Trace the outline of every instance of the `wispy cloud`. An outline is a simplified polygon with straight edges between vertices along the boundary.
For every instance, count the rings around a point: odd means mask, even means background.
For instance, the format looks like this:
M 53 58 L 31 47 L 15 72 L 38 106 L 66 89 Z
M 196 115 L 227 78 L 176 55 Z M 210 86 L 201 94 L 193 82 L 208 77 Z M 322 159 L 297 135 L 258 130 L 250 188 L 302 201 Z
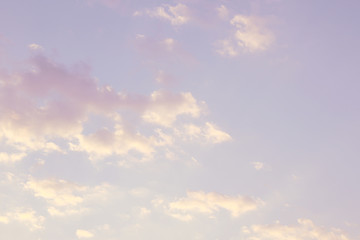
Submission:
M 21 223 L 28 227 L 30 231 L 33 231 L 43 229 L 43 224 L 45 219 L 44 217 L 37 214 L 33 209 L 25 208 L 19 208 L 14 211 L 8 212 L 4 215 L 0 215 L 0 223 L 7 224 L 8 224 L 14 221 L 17 222 Z
M 279 223 L 264 225 L 251 225 L 253 226 L 243 228 L 243 232 L 248 235 L 248 240 L 287 240 L 291 239 L 296 240 L 312 239 L 313 240 L 350 240 L 342 230 L 333 228 L 329 229 L 315 225 L 311 220 L 307 219 L 298 219 L 298 223 L 295 225 L 283 225 Z
M 181 198 L 176 201 L 171 202 L 164 206 L 167 214 L 173 217 L 183 221 L 189 221 L 193 219 L 193 215 L 198 213 L 208 215 L 206 216 L 214 217 L 213 215 L 221 209 L 227 210 L 231 215 L 233 217 L 238 217 L 246 212 L 255 210 L 259 207 L 264 204 L 261 200 L 250 197 L 238 196 L 233 196 L 223 195 L 218 193 L 212 192 L 208 193 L 201 191 L 196 192 L 188 192 L 186 197 Z M 163 202 L 159 200 L 155 202 L 163 206 Z
M 153 9 L 149 9 L 142 11 L 138 11 L 134 12 L 134 16 L 148 15 L 148 16 L 165 20 L 170 22 L 172 25 L 177 26 L 182 25 L 186 23 L 190 20 L 190 15 L 188 7 L 183 4 L 179 3 L 177 4 L 172 6 L 172 5 L 165 4 L 161 6 L 157 7 Z

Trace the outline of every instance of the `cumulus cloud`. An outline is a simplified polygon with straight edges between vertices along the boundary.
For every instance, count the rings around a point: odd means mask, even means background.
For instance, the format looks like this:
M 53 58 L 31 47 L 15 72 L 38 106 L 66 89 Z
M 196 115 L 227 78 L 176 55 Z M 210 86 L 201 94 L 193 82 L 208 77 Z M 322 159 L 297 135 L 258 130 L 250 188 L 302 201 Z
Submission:
M 243 228 L 243 232 L 248 235 L 249 235 L 248 240 L 305 240 L 350 240 L 345 234 L 344 232 L 339 229 L 333 229 L 335 228 L 329 230 L 323 227 L 318 226 L 314 224 L 311 220 L 307 219 L 298 219 L 298 223 L 295 225 L 282 225 L 279 223 L 264 225 L 251 225 L 253 226 Z
M 44 217 L 39 215 L 32 209 L 19 208 L 14 211 L 8 212 L 4 215 L 0 215 L 0 223 L 7 224 L 8 224 L 15 221 L 23 224 L 28 227 L 30 231 L 33 231 L 38 230 L 43 228 L 43 224 L 45 220 L 45 218 Z
M 227 210 L 231 215 L 233 217 L 238 217 L 246 212 L 255 210 L 264 203 L 260 200 L 249 197 L 239 196 L 232 196 L 224 195 L 213 192 L 207 193 L 200 191 L 196 192 L 188 192 L 187 197 L 181 198 L 176 201 L 171 202 L 167 204 L 165 208 L 167 214 L 173 217 L 183 221 L 189 221 L 193 219 L 193 214 L 199 213 L 208 215 L 212 217 L 213 215 L 221 209 Z M 157 205 L 163 205 L 162 201 Z
M 77 229 L 79 230 L 76 230 L 76 235 L 79 239 L 86 238 L 93 238 L 94 236 L 95 235 L 91 232 L 86 230 L 81 229 Z
M 23 70 L 11 73 L 2 72 L 0 78 L 0 138 L 5 144 L 14 149 L 15 153 L 5 151 L 0 153 L 0 163 L 19 161 L 29 153 L 35 150 L 44 154 L 56 151 L 66 154 L 71 151 L 79 151 L 86 152 L 93 161 L 114 155 L 131 157 L 136 155 L 139 161 L 151 160 L 161 147 L 169 146 L 175 142 L 175 138 L 181 135 L 170 131 L 165 133 L 164 129 L 176 129 L 182 131 L 179 127 L 185 122 L 190 122 L 203 114 L 205 103 L 199 101 L 189 92 L 176 93 L 163 90 L 154 91 L 149 95 L 140 95 L 118 92 L 109 86 L 100 86 L 97 79 L 91 76 L 89 67 L 84 64 L 79 64 L 69 67 L 63 65 L 41 54 L 34 56 L 28 60 L 28 66 Z M 209 143 L 219 143 L 230 139 L 229 135 L 219 130 L 214 124 L 207 123 L 201 129 L 201 136 Z M 144 135 L 135 124 L 126 120 L 127 112 L 131 112 L 131 116 L 136 118 L 136 123 L 147 127 L 153 134 Z M 173 51 L 175 39 L 167 38 L 160 42 L 165 51 Z M 91 132 L 85 127 L 91 125 L 92 117 L 99 117 L 104 120 L 91 127 Z M 63 141 L 69 144 L 64 146 Z
M 156 9 L 148 9 L 144 11 L 138 11 L 134 12 L 134 16 L 148 15 L 148 16 L 157 18 L 165 20 L 170 22 L 172 25 L 177 26 L 182 25 L 186 23 L 190 20 L 190 15 L 188 7 L 184 4 L 178 3 L 177 5 L 173 5 L 173 6 L 166 4 L 163 5 L 155 8 Z
M 265 19 L 259 17 L 251 16 L 240 15 L 236 15 L 231 19 L 230 24 L 236 28 L 232 36 L 226 39 L 222 40 L 218 42 L 219 46 L 218 53 L 222 55 L 235 56 L 242 52 L 250 52 L 250 53 L 267 50 L 275 40 L 274 34 L 266 27 L 266 23 Z

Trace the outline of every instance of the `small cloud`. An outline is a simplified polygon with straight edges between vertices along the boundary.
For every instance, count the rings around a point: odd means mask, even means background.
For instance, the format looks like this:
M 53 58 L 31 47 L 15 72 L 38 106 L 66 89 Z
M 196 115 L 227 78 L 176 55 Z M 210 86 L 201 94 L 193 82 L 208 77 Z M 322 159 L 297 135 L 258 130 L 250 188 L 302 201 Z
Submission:
M 136 39 L 144 39 L 145 37 L 145 35 L 141 34 L 136 34 Z
M 221 5 L 220 7 L 216 8 L 219 17 L 224 20 L 228 19 L 229 15 L 229 10 L 225 7 L 227 6 Z
M 229 134 L 221 130 L 214 124 L 207 122 L 206 122 L 204 126 L 199 126 L 192 124 L 185 124 L 182 130 L 183 131 L 178 131 L 178 134 L 183 135 L 183 139 L 186 140 L 193 140 L 197 139 L 208 143 L 216 144 L 228 141 L 230 141 L 232 138 Z
M 215 125 L 208 122 L 206 124 L 205 132 L 204 130 L 204 135 L 209 142 L 215 143 L 219 143 L 231 140 L 232 139 L 230 135 L 229 134 L 218 129 Z
M 90 238 L 94 237 L 94 234 L 92 232 L 85 230 L 81 229 L 77 229 L 79 230 L 76 230 L 76 235 L 79 239 L 86 238 Z
M 163 5 L 150 10 L 148 9 L 144 11 L 135 11 L 132 16 L 137 16 L 148 15 L 148 16 L 157 18 L 169 21 L 172 25 L 177 26 L 182 25 L 186 23 L 190 20 L 190 17 L 189 10 L 186 5 L 180 3 L 178 4 L 173 6 L 166 4 Z
M 44 48 L 40 45 L 33 43 L 31 44 L 28 45 L 28 46 L 30 50 L 39 51 L 39 50 L 43 50 Z
M 262 162 L 253 162 L 251 163 L 256 170 L 260 170 L 264 168 L 264 163 Z
M 215 217 L 212 215 L 222 209 L 229 211 L 232 217 L 238 217 L 246 212 L 255 210 L 264 203 L 260 200 L 249 197 L 239 196 L 229 196 L 216 193 L 213 192 L 207 193 L 200 191 L 196 192 L 188 192 L 186 197 L 173 202 L 169 202 L 167 209 L 167 214 L 175 218 L 179 219 L 183 221 L 189 221 L 193 218 L 192 214 L 199 213 L 206 214 L 211 218 Z
M 267 50 L 275 40 L 274 34 L 266 27 L 266 23 L 265 19 L 258 17 L 241 15 L 237 15 L 230 20 L 230 24 L 234 26 L 235 30 L 232 36 L 226 39 L 222 40 L 218 42 L 219 48 L 217 51 L 219 54 L 227 56 L 235 56 L 242 52 L 248 52 L 252 53 Z
M 141 209 L 140 207 L 140 211 L 139 214 L 141 218 L 147 217 L 147 216 L 151 214 L 151 210 L 148 209 L 144 207 L 142 207 Z
M 174 50 L 175 40 L 172 38 L 167 38 L 162 42 L 164 45 L 166 50 L 170 52 Z

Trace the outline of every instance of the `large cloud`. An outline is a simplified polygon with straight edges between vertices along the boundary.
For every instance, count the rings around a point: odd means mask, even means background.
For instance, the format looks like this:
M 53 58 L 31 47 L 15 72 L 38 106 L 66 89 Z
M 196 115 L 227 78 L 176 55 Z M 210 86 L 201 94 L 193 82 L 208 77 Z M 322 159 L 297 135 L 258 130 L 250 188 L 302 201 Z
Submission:
M 0 138 L 8 145 L 22 152 L 33 151 L 41 151 L 46 153 L 52 151 L 83 151 L 89 153 L 94 158 L 101 158 L 111 155 L 124 155 L 132 151 L 140 153 L 144 159 L 150 159 L 159 147 L 163 146 L 165 134 L 161 133 L 161 129 L 155 129 L 154 124 L 164 128 L 169 128 L 178 123 L 180 116 L 188 116 L 180 118 L 183 122 L 201 116 L 203 103 L 199 103 L 190 92 L 175 93 L 163 90 L 155 91 L 148 96 L 117 92 L 109 86 L 100 86 L 96 78 L 91 76 L 89 67 L 83 63 L 70 67 L 64 66 L 41 54 L 34 56 L 28 60 L 28 66 L 23 70 L 12 73 L 2 72 L 0 79 Z M 206 137 L 210 139 L 215 143 L 225 140 L 228 136 L 218 131 L 207 123 Z M 152 130 L 153 134 L 145 136 L 139 131 L 137 126 L 127 120 L 125 112 L 129 112 L 138 119 L 138 124 L 143 125 Z M 24 155 L 3 152 L 1 156 L 0 162 L 13 162 L 21 159 Z M 88 132 L 85 126 L 94 115 L 106 120 L 93 127 L 98 130 Z M 61 149 L 58 143 L 59 138 L 69 143 L 70 149 Z

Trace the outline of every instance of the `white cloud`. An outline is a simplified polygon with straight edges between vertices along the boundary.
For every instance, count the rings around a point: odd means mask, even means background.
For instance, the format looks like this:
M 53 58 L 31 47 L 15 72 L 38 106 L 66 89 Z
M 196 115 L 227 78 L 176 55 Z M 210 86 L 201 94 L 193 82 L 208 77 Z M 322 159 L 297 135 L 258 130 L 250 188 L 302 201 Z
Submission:
M 227 6 L 222 5 L 216 9 L 218 13 L 218 15 L 220 18 L 225 20 L 228 19 L 229 15 L 229 10 L 225 7 Z
M 60 217 L 64 217 L 72 215 L 80 215 L 88 212 L 89 210 L 90 209 L 83 208 L 73 207 L 75 208 L 67 207 L 49 207 L 47 210 L 50 215 L 53 216 Z
M 17 153 L 9 154 L 5 152 L 0 152 L 0 163 L 10 163 L 17 162 L 23 159 L 27 154 L 25 153 Z
M 31 178 L 25 183 L 25 189 L 28 189 L 34 192 L 35 197 L 40 197 L 45 199 L 52 205 L 61 207 L 62 206 L 75 206 L 82 202 L 83 202 L 83 197 L 80 196 L 80 193 L 86 191 L 87 188 L 64 180 L 54 179 L 38 180 Z
M 256 170 L 260 170 L 264 168 L 264 163 L 260 162 L 253 162 L 251 163 Z
M 229 134 L 223 131 L 219 130 L 217 126 L 211 123 L 207 122 L 206 122 L 204 126 L 199 126 L 189 123 L 191 124 L 184 124 L 183 129 L 179 130 L 178 129 L 178 134 L 182 135 L 185 141 L 186 140 L 192 140 L 199 139 L 203 142 L 215 144 L 227 141 L 230 141 L 232 138 Z
M 76 231 L 76 235 L 79 239 L 86 238 L 93 238 L 94 236 L 95 235 L 91 232 L 86 230 L 81 229 L 77 229 Z
M 28 45 L 29 49 L 36 51 L 39 50 L 43 50 L 43 47 L 40 45 L 33 43 Z
M 150 158 L 152 153 L 155 151 L 150 140 L 139 133 L 133 133 L 128 131 L 124 128 L 121 125 L 117 124 L 114 131 L 104 128 L 97 131 L 89 135 L 78 135 L 78 144 L 72 144 L 72 150 L 79 151 L 84 151 L 92 155 L 92 159 L 94 160 L 115 154 L 118 155 L 126 155 L 129 151 L 134 150 L 144 155 L 144 159 Z
M 249 235 L 248 240 L 312 240 L 350 240 L 345 234 L 344 232 L 339 229 L 332 229 L 328 230 L 323 227 L 316 226 L 311 220 L 307 219 L 298 219 L 298 223 L 295 225 L 282 225 L 279 223 L 264 225 L 252 225 L 251 227 L 247 227 L 243 228 L 243 232 L 248 235 Z
M 7 74 L 1 74 L 0 95 L 0 139 L 8 146 L 14 148 L 16 153 L 5 152 L 0 153 L 0 162 L 11 162 L 18 161 L 27 154 L 34 151 L 44 154 L 55 151 L 66 154 L 72 151 L 82 151 L 88 154 L 90 160 L 98 160 L 115 155 L 141 162 L 151 160 L 161 149 L 175 144 L 179 135 L 172 130 L 183 124 L 191 122 L 203 114 L 205 103 L 197 101 L 190 92 L 175 93 L 163 90 L 155 91 L 150 95 L 131 95 L 115 91 L 109 86 L 99 86 L 96 78 L 90 76 L 89 67 L 81 64 L 69 68 L 43 55 L 35 55 L 28 61 L 33 69 L 32 71 L 20 71 L 11 75 Z M 206 142 L 219 143 L 230 139 L 229 135 L 219 130 L 213 124 L 207 123 L 201 129 L 201 136 Z M 164 51 L 174 51 L 175 39 L 167 38 L 156 45 Z M 96 126 L 92 125 L 92 118 L 102 118 L 96 122 Z M 166 81 L 167 76 L 161 73 L 161 81 Z M 128 111 L 135 121 L 127 119 Z M 142 131 L 148 133 L 150 129 L 153 134 L 144 135 Z M 120 115 L 125 109 L 126 113 Z M 91 126 L 91 131 L 86 127 Z
M 140 207 L 140 211 L 139 214 L 141 218 L 144 218 L 151 214 L 151 210 L 148 209 L 144 207 L 142 207 L 141 209 Z
M 45 219 L 43 216 L 39 216 L 34 210 L 30 209 L 17 209 L 17 210 L 10 212 L 9 212 L 2 216 L 0 216 L 0 223 L 8 224 L 14 221 L 21 223 L 28 227 L 30 231 L 33 231 L 38 230 L 43 228 L 43 223 Z
M 251 197 L 237 196 L 233 197 L 212 192 L 207 193 L 200 191 L 198 192 L 188 192 L 186 197 L 169 203 L 167 207 L 167 214 L 173 217 L 177 218 L 181 220 L 188 221 L 193 218 L 192 214 L 197 213 L 201 213 L 210 216 L 217 212 L 221 209 L 225 209 L 230 213 L 232 217 L 238 217 L 246 212 L 255 210 L 264 203 L 261 200 L 252 198 Z
M 218 52 L 222 55 L 235 56 L 242 52 L 255 52 L 267 50 L 275 40 L 274 34 L 270 30 L 266 28 L 266 23 L 265 19 L 259 17 L 251 16 L 239 15 L 235 15 L 229 23 L 235 27 L 234 34 L 229 38 L 218 42 L 219 46 Z
M 183 115 L 188 115 L 195 118 L 200 116 L 201 112 L 201 108 L 196 99 L 188 92 L 177 95 L 168 92 L 162 91 L 157 91 L 153 93 L 152 92 L 150 104 L 148 108 L 144 113 L 142 117 L 145 121 L 152 123 L 158 124 L 166 127 L 170 127 L 176 120 L 178 116 Z
M 166 20 L 170 22 L 171 24 L 175 26 L 182 25 L 186 23 L 190 20 L 190 16 L 188 7 L 185 5 L 180 3 L 178 4 L 173 6 L 166 4 L 163 5 L 151 10 L 139 11 L 134 12 L 133 16 L 140 16 L 144 14 L 148 15 L 148 16 Z
M 208 122 L 207 121 L 206 126 L 204 131 L 204 135 L 206 139 L 210 142 L 215 143 L 219 143 L 231 140 L 231 136 L 225 132 L 222 131 L 218 129 L 215 125 Z

